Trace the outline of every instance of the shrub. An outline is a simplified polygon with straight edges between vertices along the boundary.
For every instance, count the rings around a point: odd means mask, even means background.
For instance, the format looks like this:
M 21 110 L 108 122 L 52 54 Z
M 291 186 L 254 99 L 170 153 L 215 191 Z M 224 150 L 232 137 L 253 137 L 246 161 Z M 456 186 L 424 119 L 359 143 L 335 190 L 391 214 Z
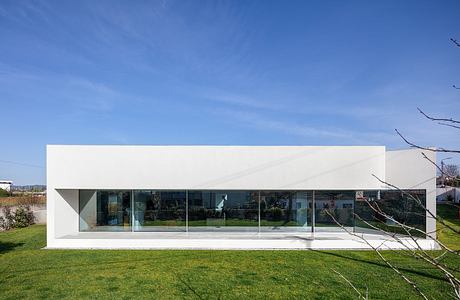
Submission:
M 2 208 L 3 214 L 4 216 L 0 217 L 0 229 L 4 230 L 8 230 L 12 228 L 21 228 L 26 227 L 35 223 L 35 218 L 32 211 L 28 205 L 20 205 L 13 214 L 10 207 L 6 206 Z
M 34 217 L 33 213 L 28 205 L 24 206 L 21 205 L 16 209 L 14 217 L 14 227 L 19 228 L 27 227 L 28 226 L 34 224 Z
M 10 195 L 11 194 L 7 191 L 1 188 L 0 189 L 0 197 L 9 197 Z
M 3 214 L 2 218 L 1 216 L 0 219 L 0 229 L 4 230 L 8 230 L 12 228 L 14 223 L 14 217 L 11 211 L 11 208 L 7 206 L 6 206 L 2 208 Z

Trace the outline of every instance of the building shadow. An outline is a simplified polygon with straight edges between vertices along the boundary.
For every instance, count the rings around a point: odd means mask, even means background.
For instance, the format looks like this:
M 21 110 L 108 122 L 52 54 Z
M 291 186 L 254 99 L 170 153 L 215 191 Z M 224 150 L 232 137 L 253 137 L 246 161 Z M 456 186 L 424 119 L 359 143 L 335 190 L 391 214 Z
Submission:
M 319 254 L 324 255 L 333 256 L 339 258 L 345 259 L 367 264 L 381 267 L 386 268 L 390 268 L 387 264 L 377 258 L 374 260 L 370 260 L 349 256 L 344 253 L 333 251 L 334 252 L 315 250 L 309 250 Z M 405 272 L 424 277 L 441 281 L 445 281 L 445 277 L 436 275 L 428 272 L 425 272 L 405 267 L 399 267 L 398 265 L 398 269 Z M 430 269 L 432 271 L 436 269 Z
M 23 246 L 24 244 L 25 243 L 20 243 L 6 242 L 0 241 L 0 254 L 4 254 L 5 253 L 13 250 L 17 247 Z

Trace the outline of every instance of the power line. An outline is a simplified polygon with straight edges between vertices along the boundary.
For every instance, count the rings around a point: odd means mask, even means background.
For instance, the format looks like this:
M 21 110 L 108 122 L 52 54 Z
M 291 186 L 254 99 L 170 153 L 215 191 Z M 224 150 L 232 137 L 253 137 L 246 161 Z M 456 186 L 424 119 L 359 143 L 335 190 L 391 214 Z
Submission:
M 29 167 L 40 168 L 44 169 L 46 167 L 38 165 L 37 165 L 26 163 L 17 162 L 13 161 L 4 160 L 0 160 L 0 163 L 4 163 L 18 165 Z

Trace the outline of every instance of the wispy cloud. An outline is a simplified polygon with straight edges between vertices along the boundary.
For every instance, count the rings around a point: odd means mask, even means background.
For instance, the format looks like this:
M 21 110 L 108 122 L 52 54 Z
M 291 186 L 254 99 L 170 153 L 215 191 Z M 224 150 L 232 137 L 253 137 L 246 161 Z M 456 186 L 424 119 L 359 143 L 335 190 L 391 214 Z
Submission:
M 278 118 L 270 116 L 264 116 L 263 114 L 231 109 L 213 109 L 208 111 L 214 115 L 223 116 L 222 120 L 245 127 L 249 127 L 264 131 L 273 132 L 306 138 L 313 138 L 330 139 L 334 141 L 338 144 L 359 144 L 363 145 L 378 144 L 383 144 L 387 143 L 391 140 L 397 139 L 396 135 L 383 132 L 374 131 L 352 130 L 348 130 L 338 127 L 326 127 L 303 123 L 298 123 L 287 120 L 282 120 Z
M 346 103 L 335 102 L 333 107 L 327 104 L 323 104 L 317 99 L 308 99 L 309 97 L 305 95 L 305 99 L 293 99 L 288 96 L 287 97 L 275 100 L 268 97 L 254 97 L 242 94 L 237 94 L 221 91 L 214 91 L 210 92 L 204 92 L 196 96 L 210 102 L 225 104 L 231 106 L 249 109 L 259 109 L 282 112 L 291 114 L 310 115 L 333 115 L 346 116 L 356 118 L 370 118 L 382 114 L 382 110 L 377 108 L 375 106 L 353 106 Z
M 82 77 L 58 74 L 40 71 L 30 72 L 7 67 L 3 64 L 2 70 L 0 73 L 0 86 L 3 94 L 10 94 L 30 104 L 35 103 L 38 105 L 49 105 L 55 109 L 59 108 L 63 111 L 75 113 L 81 110 L 105 113 L 110 111 L 117 105 L 128 99 L 123 94 L 103 83 L 99 81 Z

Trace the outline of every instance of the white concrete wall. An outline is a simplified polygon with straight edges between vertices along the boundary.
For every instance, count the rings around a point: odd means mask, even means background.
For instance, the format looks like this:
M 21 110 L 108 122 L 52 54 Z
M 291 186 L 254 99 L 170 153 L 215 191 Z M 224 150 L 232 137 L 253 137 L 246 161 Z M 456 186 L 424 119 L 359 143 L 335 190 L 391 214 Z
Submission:
M 385 181 L 390 184 L 402 189 L 426 189 L 426 207 L 436 216 L 436 166 L 428 160 L 424 158 L 422 152 L 432 161 L 436 163 L 436 156 L 434 152 L 430 151 L 423 151 L 416 149 L 408 149 L 404 150 L 388 151 L 386 154 L 386 172 Z M 431 236 L 436 237 L 436 220 L 427 213 L 427 221 L 426 228 L 427 232 L 432 232 Z
M 384 177 L 385 148 L 378 146 L 363 147 L 267 146 L 47 146 L 48 186 L 61 189 L 95 189 L 99 188 L 112 189 L 241 189 L 245 190 L 260 189 L 376 189 L 382 186 L 370 174 Z

